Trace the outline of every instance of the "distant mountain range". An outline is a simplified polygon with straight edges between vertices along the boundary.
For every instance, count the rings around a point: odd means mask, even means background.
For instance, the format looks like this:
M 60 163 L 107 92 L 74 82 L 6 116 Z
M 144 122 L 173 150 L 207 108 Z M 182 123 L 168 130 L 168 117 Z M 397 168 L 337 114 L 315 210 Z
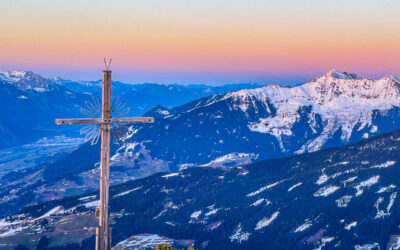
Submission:
M 247 89 L 208 96 L 171 109 L 158 105 L 145 114 L 156 117 L 154 124 L 132 126 L 126 140 L 119 145 L 112 145 L 111 170 L 111 181 L 115 184 L 161 172 L 182 170 L 189 167 L 226 167 L 240 165 L 267 159 L 287 156 L 355 142 L 373 135 L 400 128 L 399 110 L 400 104 L 399 80 L 391 75 L 375 81 L 352 74 L 333 71 L 296 87 L 284 87 L 272 85 L 254 89 Z M 84 144 L 77 150 L 53 162 L 41 164 L 21 171 L 13 171 L 1 177 L 2 190 L 0 194 L 0 214 L 7 214 L 25 205 L 81 193 L 98 187 L 99 146 Z
M 170 109 L 158 105 L 144 115 L 157 118 L 153 125 L 133 126 L 126 140 L 112 152 L 112 165 L 116 167 L 134 168 L 138 177 L 161 170 L 175 170 L 193 166 L 226 165 L 235 165 L 258 160 L 287 156 L 304 152 L 312 152 L 323 148 L 341 145 L 357 141 L 370 136 L 400 128 L 399 108 L 400 104 L 399 81 L 394 77 L 389 76 L 376 81 L 358 77 L 354 74 L 342 73 L 331 71 L 300 86 L 290 88 L 272 85 L 254 89 L 246 89 L 219 95 L 214 95 L 196 100 L 180 106 Z M 84 155 L 86 150 L 83 146 L 80 154 Z
M 163 173 L 111 187 L 110 194 L 112 233 L 112 245 L 119 243 L 117 249 L 123 249 L 129 245 L 167 243 L 180 247 L 191 245 L 198 249 L 397 249 L 400 245 L 400 207 L 398 199 L 400 172 L 400 130 L 373 137 L 351 145 L 288 157 L 234 167 L 214 168 L 205 167 L 188 169 L 173 173 Z M 95 224 L 94 207 L 99 205 L 98 191 L 74 197 L 51 201 L 24 209 L 15 215 L 0 220 L 0 239 L 4 247 L 11 247 L 19 244 L 34 248 L 40 237 L 42 246 L 65 246 L 53 249 L 93 249 Z
M 172 170 L 177 170 L 190 166 L 213 165 L 226 163 L 232 165 L 236 162 L 259 160 L 315 151 L 320 149 L 354 142 L 370 136 L 400 128 L 399 110 L 400 104 L 400 82 L 396 77 L 388 76 L 376 81 L 359 77 L 354 74 L 340 73 L 332 70 L 326 74 L 296 87 L 282 87 L 275 84 L 255 89 L 248 89 L 203 98 L 172 109 L 159 107 L 144 114 L 158 117 L 152 126 L 134 126 L 130 136 L 112 157 L 114 166 L 130 166 L 140 167 L 140 158 L 143 154 L 147 160 L 155 159 L 153 163 L 146 164 L 146 168 L 150 165 L 156 166 L 163 165 Z
M 255 83 L 248 83 L 228 84 L 220 86 L 198 85 L 186 85 L 172 84 L 166 85 L 153 83 L 133 84 L 129 84 L 117 81 L 113 81 L 112 86 L 112 96 L 117 98 L 117 96 L 126 101 L 131 108 L 130 116 L 139 116 L 157 105 L 161 105 L 170 108 L 186 103 L 199 98 L 215 94 L 219 94 L 242 89 L 257 88 L 263 86 Z M 100 97 L 102 85 L 102 81 L 85 81 L 77 82 L 69 80 L 65 80 L 60 78 L 53 78 L 54 82 L 65 87 L 71 91 L 79 93 L 94 94 Z
M 8 72 L 0 74 L 0 104 L 2 107 L 0 110 L 0 149 L 30 142 L 46 136 L 48 137 L 57 134 L 55 130 L 54 117 L 61 116 L 75 117 L 79 116 L 79 110 L 83 102 L 89 98 L 84 94 L 72 92 L 60 85 L 56 85 L 51 81 L 31 72 Z M 71 128 L 67 128 L 63 133 L 71 134 Z
M 0 73 L 0 105 L 5 108 L 0 109 L 0 148 L 6 148 L 32 142 L 41 138 L 64 134 L 71 136 L 79 136 L 79 127 L 55 127 L 54 118 L 82 117 L 80 110 L 86 100 L 90 100 L 90 96 L 94 95 L 100 98 L 101 94 L 101 81 L 91 81 L 77 82 L 60 78 L 48 79 L 30 71 L 9 71 Z M 113 82 L 113 96 L 120 96 L 131 108 L 130 116 L 139 116 L 150 109 L 159 104 L 170 108 L 208 95 L 246 88 L 253 88 L 261 86 L 256 84 L 235 84 L 216 87 L 203 85 L 192 85 L 188 86 L 178 85 L 140 84 L 133 85 L 119 82 Z

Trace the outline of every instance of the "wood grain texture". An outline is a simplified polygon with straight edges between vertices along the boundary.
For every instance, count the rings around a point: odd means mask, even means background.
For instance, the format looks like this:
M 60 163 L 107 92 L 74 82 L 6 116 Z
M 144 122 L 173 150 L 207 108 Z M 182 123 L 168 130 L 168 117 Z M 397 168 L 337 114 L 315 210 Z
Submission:
M 118 123 L 125 123 L 129 124 L 138 123 L 153 123 L 155 118 L 151 117 L 135 117 L 133 118 L 82 118 L 62 119 L 56 119 L 55 122 L 58 125 L 64 125 L 85 124 L 100 124 L 107 123 L 111 124 Z

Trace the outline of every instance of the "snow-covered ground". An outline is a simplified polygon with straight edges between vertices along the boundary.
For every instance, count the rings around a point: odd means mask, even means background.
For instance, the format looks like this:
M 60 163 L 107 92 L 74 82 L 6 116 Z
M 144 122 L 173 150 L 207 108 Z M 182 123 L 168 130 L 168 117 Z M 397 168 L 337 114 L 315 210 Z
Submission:
M 246 195 L 249 197 L 255 196 L 267 190 L 276 186 L 281 183 L 286 181 L 287 179 L 279 181 L 278 181 L 263 187 L 262 187 L 259 189 L 255 191 L 248 194 Z
M 339 189 L 341 188 L 337 186 L 326 186 L 324 187 L 323 187 L 318 190 L 314 193 L 314 196 L 318 197 L 320 196 L 325 197 L 333 193 Z
M 359 185 L 355 186 L 356 191 L 357 189 L 356 196 L 359 196 L 363 194 L 363 190 L 365 187 L 369 187 L 378 183 L 380 176 L 378 175 L 376 176 L 374 176 L 365 181 L 360 182 Z
M 227 164 L 240 165 L 245 165 L 250 163 L 256 159 L 257 159 L 258 155 L 254 154 L 244 153 L 231 153 L 219 157 L 213 160 L 206 164 L 201 165 L 201 167 L 224 167 L 226 163 Z
M 111 249 L 114 250 L 119 250 L 138 249 L 154 249 L 156 245 L 162 244 L 166 244 L 171 245 L 175 242 L 172 239 L 154 234 L 138 234 L 140 235 L 136 235 L 132 236 L 125 240 L 120 242 Z
M 231 242 L 236 241 L 239 243 L 241 243 L 243 241 L 247 241 L 249 238 L 251 234 L 251 233 L 244 231 L 241 224 L 238 224 L 238 225 L 235 230 L 233 235 L 230 236 L 230 238 Z
M 278 217 L 279 213 L 278 210 L 277 212 L 275 212 L 268 218 L 264 218 L 259 221 L 256 225 L 255 230 L 259 230 L 263 228 L 268 226 L 269 225 Z
M 56 159 L 55 155 L 62 153 L 66 153 L 71 152 L 83 143 L 83 139 L 64 136 L 55 136 L 50 138 L 44 137 L 40 139 L 33 143 L 22 145 L 22 146 L 5 149 L 0 150 L 0 162 L 2 162 L 0 170 L 0 176 L 10 171 L 31 167 L 43 162 L 48 162 Z

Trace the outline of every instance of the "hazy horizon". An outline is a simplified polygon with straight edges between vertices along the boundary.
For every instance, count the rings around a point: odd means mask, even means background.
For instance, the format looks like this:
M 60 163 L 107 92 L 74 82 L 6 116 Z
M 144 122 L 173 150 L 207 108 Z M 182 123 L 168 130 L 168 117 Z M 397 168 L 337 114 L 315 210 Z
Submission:
M 223 81 L 217 82 L 213 81 L 207 82 L 208 81 L 190 82 L 172 82 L 166 81 L 162 79 L 159 82 L 142 80 L 143 81 L 137 81 L 137 76 L 124 73 L 121 78 L 118 71 L 113 71 L 113 81 L 116 81 L 128 84 L 148 84 L 171 85 L 175 84 L 180 85 L 186 86 L 191 85 L 196 85 L 219 86 L 233 84 L 256 84 L 263 85 L 276 84 L 284 86 L 293 86 L 305 83 L 317 77 L 319 77 L 327 73 L 331 70 L 335 70 L 338 72 L 354 73 L 363 78 L 367 78 L 377 80 L 386 76 L 393 75 L 397 78 L 397 75 L 391 74 L 380 75 L 375 77 L 367 75 L 361 75 L 356 72 L 345 71 L 332 68 L 332 69 L 322 72 L 318 74 L 306 77 L 298 77 L 294 76 L 285 78 L 284 76 L 269 77 L 269 80 L 251 81 L 247 81 L 244 77 L 242 81 Z M 101 73 L 103 69 L 99 69 L 99 71 L 95 74 L 91 74 L 85 78 L 86 74 L 82 74 L 82 77 L 74 78 L 67 74 L 61 75 L 54 74 L 55 72 L 36 71 L 31 69 L 4 69 L 0 67 L 0 72 L 15 71 L 31 71 L 44 77 L 51 79 L 59 77 L 65 80 L 69 80 L 78 82 L 81 81 L 101 81 L 102 73 Z

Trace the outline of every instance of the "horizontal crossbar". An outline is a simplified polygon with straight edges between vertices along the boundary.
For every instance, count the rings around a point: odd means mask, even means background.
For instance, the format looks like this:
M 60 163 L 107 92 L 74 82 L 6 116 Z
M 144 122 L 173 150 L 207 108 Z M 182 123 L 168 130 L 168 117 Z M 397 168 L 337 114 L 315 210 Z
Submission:
M 151 117 L 135 117 L 133 118 L 111 118 L 107 119 L 99 118 L 87 118 L 67 119 L 56 119 L 55 122 L 58 125 L 63 125 L 84 124 L 103 124 L 124 123 L 153 123 L 155 118 Z

